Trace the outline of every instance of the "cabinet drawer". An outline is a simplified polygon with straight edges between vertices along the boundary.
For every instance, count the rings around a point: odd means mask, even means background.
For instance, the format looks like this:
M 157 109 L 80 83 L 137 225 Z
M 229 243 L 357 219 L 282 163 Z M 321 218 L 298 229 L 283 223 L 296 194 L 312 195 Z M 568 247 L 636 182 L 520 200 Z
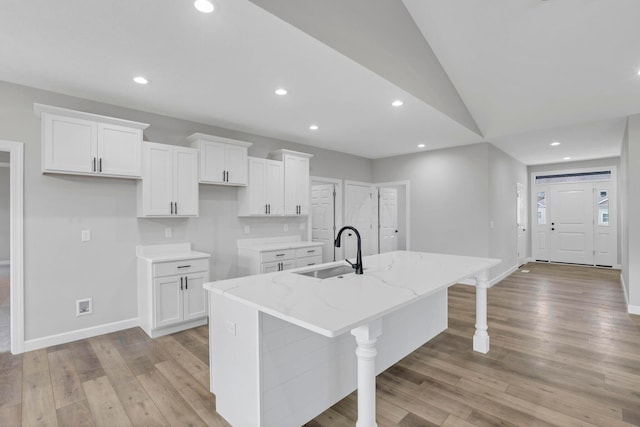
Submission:
M 316 255 L 314 256 L 299 258 L 296 261 L 296 268 L 310 266 L 320 264 L 322 263 L 322 255 Z
M 296 249 L 296 258 L 308 257 L 315 256 L 319 255 L 321 258 L 322 254 L 322 247 L 320 246 L 316 246 L 312 247 L 300 248 Z
M 285 250 L 263 252 L 261 255 L 261 261 L 262 263 L 292 259 L 296 257 L 296 251 L 293 249 L 287 249 Z
M 156 277 L 181 274 L 187 274 L 193 272 L 208 271 L 209 265 L 209 259 L 192 259 L 190 260 L 175 261 L 158 263 L 154 264 L 153 269 L 153 276 Z

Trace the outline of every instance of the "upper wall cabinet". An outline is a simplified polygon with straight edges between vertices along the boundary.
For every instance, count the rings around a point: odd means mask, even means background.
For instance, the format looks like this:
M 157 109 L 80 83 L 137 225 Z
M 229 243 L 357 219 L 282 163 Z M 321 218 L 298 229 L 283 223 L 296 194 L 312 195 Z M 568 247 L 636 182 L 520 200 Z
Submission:
M 309 192 L 310 182 L 310 159 L 314 155 L 288 150 L 281 149 L 270 153 L 271 158 L 282 161 L 284 166 L 284 216 L 309 215 L 310 196 Z
M 198 133 L 194 133 L 187 138 L 192 147 L 199 150 L 199 179 L 200 183 L 225 185 L 246 186 L 248 181 L 247 176 L 247 164 L 248 148 L 252 145 L 251 143 Z
M 48 173 L 58 173 L 125 178 L 141 178 L 141 144 L 143 137 L 143 130 L 150 126 L 146 124 L 39 104 L 34 104 L 34 111 L 42 116 L 42 171 Z
M 197 150 L 191 148 L 148 142 L 144 141 L 143 146 L 143 175 L 142 180 L 138 182 L 138 217 L 183 217 L 198 216 L 198 197 Z
M 249 157 L 249 183 L 247 187 L 238 189 L 238 198 L 239 216 L 283 216 L 283 162 L 259 158 Z

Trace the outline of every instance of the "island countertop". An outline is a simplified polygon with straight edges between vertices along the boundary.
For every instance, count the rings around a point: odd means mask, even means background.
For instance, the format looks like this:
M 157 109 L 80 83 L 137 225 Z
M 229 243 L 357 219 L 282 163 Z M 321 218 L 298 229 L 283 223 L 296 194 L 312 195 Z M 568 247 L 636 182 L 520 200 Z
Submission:
M 408 251 L 396 251 L 363 257 L 364 275 L 350 273 L 340 277 L 321 279 L 295 273 L 344 264 L 344 261 L 328 263 L 312 268 L 307 267 L 284 271 L 237 278 L 203 284 L 205 289 L 239 302 L 275 317 L 328 337 L 336 337 L 372 320 L 379 318 L 419 299 L 430 295 L 461 280 L 486 270 L 500 263 L 499 259 L 472 257 Z

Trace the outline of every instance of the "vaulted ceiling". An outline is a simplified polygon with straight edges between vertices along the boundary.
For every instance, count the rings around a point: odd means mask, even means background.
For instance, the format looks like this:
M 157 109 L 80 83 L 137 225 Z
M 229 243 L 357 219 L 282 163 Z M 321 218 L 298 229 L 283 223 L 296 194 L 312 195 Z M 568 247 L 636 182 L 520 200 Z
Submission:
M 577 160 L 619 155 L 626 116 L 640 112 L 640 54 L 638 50 L 640 3 L 635 0 L 493 0 L 489 2 L 473 0 L 215 0 L 216 12 L 207 15 L 196 11 L 191 0 L 30 1 L 8 0 L 0 4 L 0 79 L 66 94 L 374 158 L 488 141 L 527 164 L 552 163 L 567 157 Z M 134 75 L 146 75 L 152 83 L 141 87 L 132 82 Z M 273 94 L 276 88 L 287 88 L 286 97 Z M 393 100 L 403 100 L 402 107 L 392 107 Z M 555 148 L 548 145 L 554 140 L 562 143 Z

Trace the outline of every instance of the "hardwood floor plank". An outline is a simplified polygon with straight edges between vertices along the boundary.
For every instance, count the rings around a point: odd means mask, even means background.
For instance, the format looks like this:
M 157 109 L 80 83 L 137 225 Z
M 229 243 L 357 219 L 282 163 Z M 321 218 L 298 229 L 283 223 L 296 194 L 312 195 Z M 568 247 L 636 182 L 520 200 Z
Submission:
M 15 404 L 13 405 L 6 405 L 0 408 L 0 426 L 17 426 L 21 425 L 22 421 L 21 417 L 22 415 L 22 411 L 21 404 Z
M 210 392 L 174 360 L 157 363 L 157 368 L 174 387 L 178 392 L 208 426 L 225 427 L 230 426 L 215 410 L 215 398 Z
M 26 353 L 23 357 L 22 394 L 22 413 L 21 417 L 23 425 L 32 426 L 58 426 L 57 417 L 46 349 Z
M 90 340 L 81 340 L 69 344 L 69 349 L 71 353 L 76 372 L 81 383 L 98 378 L 106 375 L 98 358 L 89 341 Z
M 108 338 L 104 336 L 96 337 L 90 339 L 91 344 L 106 375 L 123 405 L 130 405 L 147 400 L 149 397 L 118 351 Z
M 70 350 L 67 349 L 48 353 L 48 359 L 50 370 L 56 409 L 84 400 L 85 398 L 82 387 L 82 385 L 76 372 Z
M 131 404 L 124 407 L 125 410 L 129 418 L 134 426 L 170 426 L 152 399 L 147 399 L 147 400 Z
M 164 417 L 171 426 L 189 426 L 193 427 L 200 426 L 206 426 L 206 424 L 180 395 L 169 381 L 158 371 L 153 371 L 140 375 L 138 378 Z
M 208 362 L 206 363 L 189 351 L 176 340 L 174 336 L 165 336 L 158 339 L 173 358 L 201 384 L 208 390 L 209 388 L 209 371 Z M 183 334 L 174 334 L 178 336 Z
M 87 427 L 95 427 L 91 410 L 87 401 L 86 400 L 82 400 L 57 409 L 57 418 L 60 426 Z
M 83 387 L 96 427 L 104 426 L 105 427 L 119 426 L 126 427 L 132 425 L 108 377 L 105 376 L 92 380 L 83 383 Z

